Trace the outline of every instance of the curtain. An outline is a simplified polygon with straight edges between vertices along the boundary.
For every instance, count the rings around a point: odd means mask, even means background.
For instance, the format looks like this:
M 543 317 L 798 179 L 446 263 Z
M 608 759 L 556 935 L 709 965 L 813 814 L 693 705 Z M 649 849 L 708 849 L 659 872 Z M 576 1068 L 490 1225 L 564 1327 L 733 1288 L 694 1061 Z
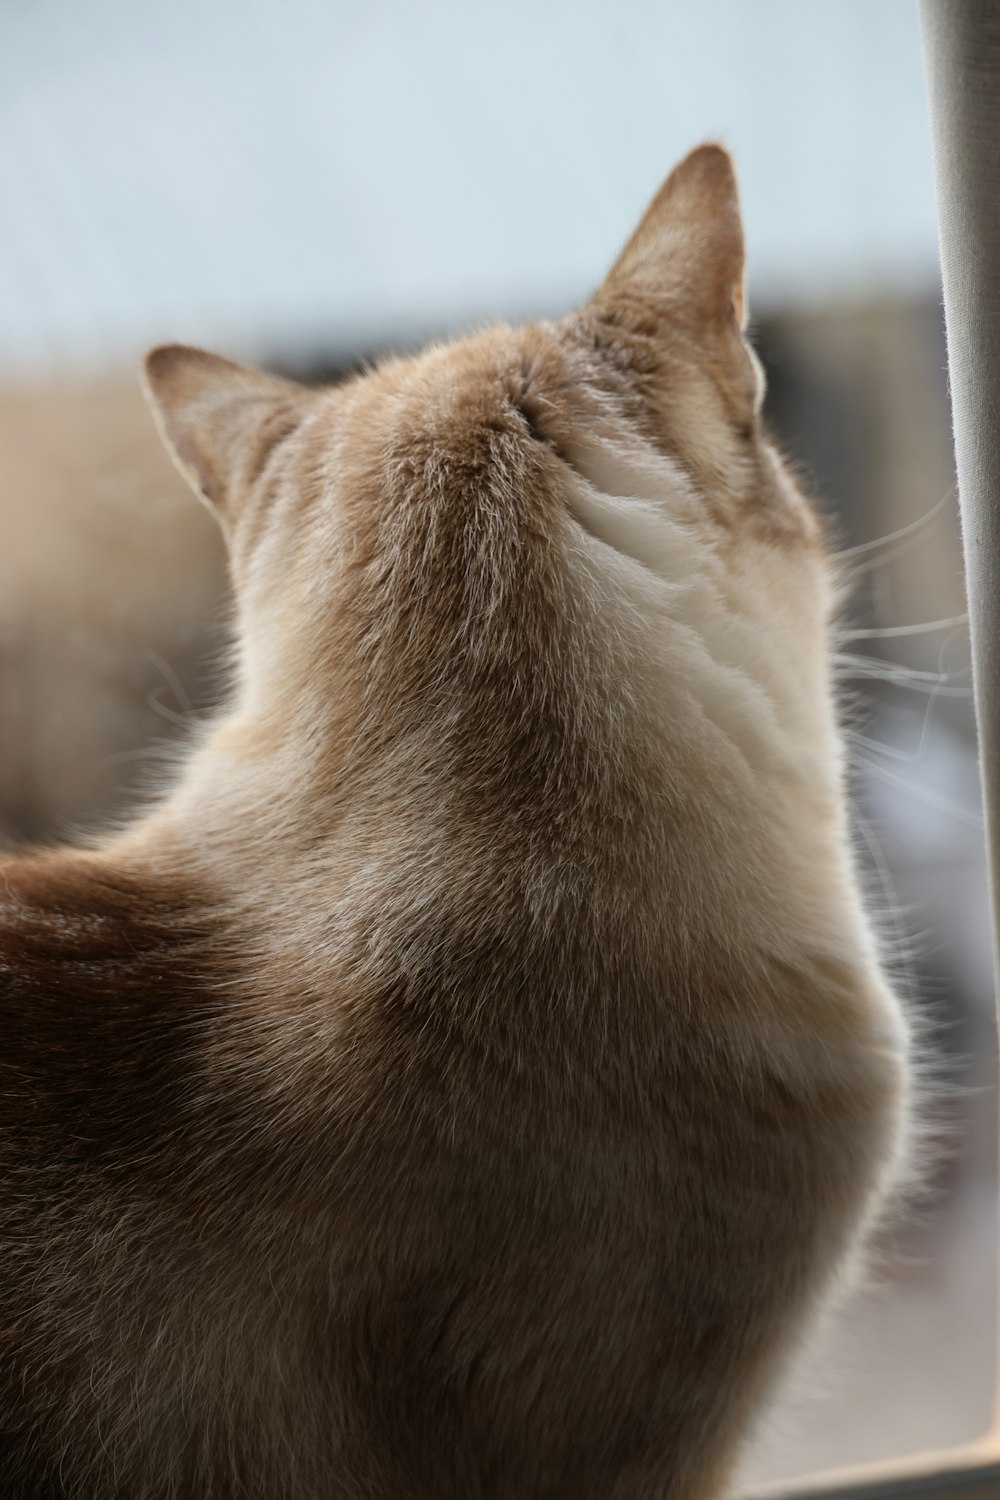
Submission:
M 969 602 L 975 697 L 990 857 L 995 941 L 1000 933 L 1000 0 L 921 0 L 921 18 L 931 123 L 954 435 Z

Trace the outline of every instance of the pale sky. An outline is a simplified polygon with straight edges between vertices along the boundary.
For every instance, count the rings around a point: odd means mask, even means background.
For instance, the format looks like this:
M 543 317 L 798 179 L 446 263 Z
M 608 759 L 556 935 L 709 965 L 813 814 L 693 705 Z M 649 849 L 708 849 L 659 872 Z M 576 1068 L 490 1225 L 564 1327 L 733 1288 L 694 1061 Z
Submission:
M 704 137 L 722 138 L 733 150 L 742 176 L 753 292 L 761 305 L 935 287 L 936 245 L 916 5 L 904 0 L 508 0 L 498 6 L 446 0 L 346 4 L 339 0 L 11 0 L 0 8 L 0 372 L 117 363 L 155 339 L 187 338 L 241 353 L 349 352 L 503 315 L 559 314 L 593 287 L 673 161 Z

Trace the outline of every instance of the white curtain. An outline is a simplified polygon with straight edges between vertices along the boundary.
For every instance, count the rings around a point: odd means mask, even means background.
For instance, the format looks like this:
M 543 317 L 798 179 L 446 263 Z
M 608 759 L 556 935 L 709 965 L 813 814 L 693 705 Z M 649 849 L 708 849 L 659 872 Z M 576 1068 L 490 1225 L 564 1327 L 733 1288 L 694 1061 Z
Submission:
M 931 120 L 954 434 L 966 564 L 980 754 L 990 848 L 995 935 L 1000 932 L 1000 0 L 921 0 L 921 18 Z

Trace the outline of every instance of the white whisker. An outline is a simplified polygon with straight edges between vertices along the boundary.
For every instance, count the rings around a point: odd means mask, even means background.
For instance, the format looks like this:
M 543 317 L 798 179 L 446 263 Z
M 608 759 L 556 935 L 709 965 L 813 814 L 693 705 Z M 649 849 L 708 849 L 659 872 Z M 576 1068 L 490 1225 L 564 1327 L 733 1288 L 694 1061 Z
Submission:
M 953 816 L 967 825 L 981 830 L 984 826 L 983 819 L 971 810 L 958 804 L 924 784 L 914 782 L 897 772 L 864 757 L 858 757 L 858 762 L 868 774 L 893 786 L 906 791 L 929 806 Z
M 929 739 L 934 709 L 937 699 L 945 695 L 944 686 L 947 676 L 944 666 L 945 656 L 953 636 L 949 636 L 941 645 L 938 654 L 938 667 L 941 679 L 940 683 L 930 691 L 927 705 L 923 715 L 918 743 L 915 750 L 905 751 L 872 739 L 859 732 L 855 733 L 852 738 L 872 750 L 885 755 L 899 762 L 914 764 L 920 761 L 924 756 Z
M 145 653 L 146 657 L 161 673 L 183 711 L 192 716 L 196 716 L 194 708 L 188 695 L 177 673 L 163 657 L 152 648 L 147 648 Z
M 882 537 L 849 548 L 840 553 L 841 558 L 851 559 L 871 552 L 912 536 L 933 522 L 942 511 L 947 506 L 955 499 L 956 491 L 953 485 L 928 511 L 912 522 Z
M 851 736 L 852 742 L 902 763 L 916 764 L 922 759 L 925 752 L 928 735 L 927 727 L 929 714 L 934 704 L 934 698 L 932 694 L 924 720 L 924 728 L 915 751 L 904 751 L 858 732 L 853 732 Z
M 170 708 L 161 701 L 156 690 L 152 690 L 147 696 L 146 701 L 148 706 L 161 717 L 178 728 L 186 730 L 190 728 L 192 722 L 196 717 L 193 713 L 181 714 Z
M 170 742 L 117 752 L 101 757 L 94 763 L 95 769 L 100 770 L 119 765 L 135 764 L 156 759 L 175 760 L 181 752 L 176 743 Z
M 843 638 L 850 641 L 865 639 L 897 638 L 929 634 L 946 629 L 968 625 L 968 615 L 965 613 L 960 615 L 917 624 L 890 627 L 851 629 L 843 632 Z
M 888 685 L 942 697 L 972 698 L 972 686 L 957 686 L 953 684 L 969 677 L 969 668 L 953 673 L 928 672 L 873 658 L 851 656 L 837 652 L 833 658 L 838 674 L 843 681 L 862 680 L 880 681 Z

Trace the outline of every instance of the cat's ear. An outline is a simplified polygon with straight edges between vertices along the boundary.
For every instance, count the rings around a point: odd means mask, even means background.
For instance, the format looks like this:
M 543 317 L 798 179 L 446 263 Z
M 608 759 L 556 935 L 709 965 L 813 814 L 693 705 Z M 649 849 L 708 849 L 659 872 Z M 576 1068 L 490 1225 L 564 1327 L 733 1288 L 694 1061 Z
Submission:
M 228 523 L 235 520 L 241 500 L 262 471 L 273 448 L 296 428 L 315 398 L 314 393 L 296 384 L 196 348 L 180 345 L 154 347 L 144 362 L 144 387 L 161 436 L 178 469 L 200 497 Z
M 672 328 L 697 342 L 731 344 L 741 336 L 747 320 L 744 290 L 744 241 L 736 177 L 730 155 L 720 146 L 707 143 L 694 150 L 678 164 L 656 194 L 591 304 L 598 314 L 626 327 L 632 322 L 648 336 L 669 335 Z

